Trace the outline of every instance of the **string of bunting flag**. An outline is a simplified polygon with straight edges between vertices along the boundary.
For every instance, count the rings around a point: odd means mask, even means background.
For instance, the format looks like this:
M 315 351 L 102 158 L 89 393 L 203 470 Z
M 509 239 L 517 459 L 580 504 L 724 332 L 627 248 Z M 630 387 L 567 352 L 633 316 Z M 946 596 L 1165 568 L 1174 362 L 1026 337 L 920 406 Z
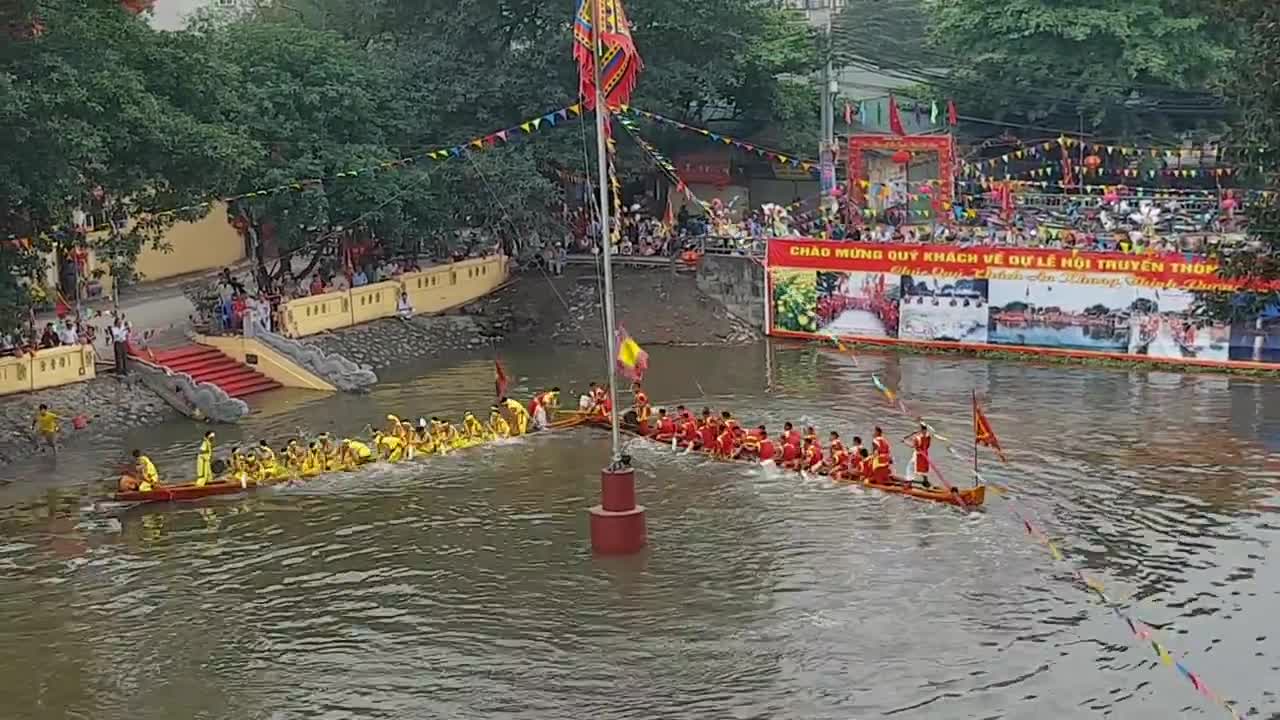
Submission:
M 1185 157 L 1190 162 L 1200 162 L 1204 160 L 1221 161 L 1233 155 L 1232 150 L 1241 151 L 1246 157 L 1253 148 L 1233 148 L 1222 146 L 1191 148 L 1178 146 L 1150 147 L 1098 143 L 1064 136 L 1055 139 L 1029 145 L 992 158 L 961 161 L 962 171 L 980 172 L 983 166 L 991 167 L 1021 160 L 1046 157 L 1055 150 L 1080 150 L 1094 154 L 1100 165 L 1103 155 L 1131 160 L 1136 160 L 1147 157 L 1168 162 L 1181 163 Z M 1196 177 L 1220 170 L 1227 174 L 1236 172 L 1235 168 L 1195 168 L 1199 175 L 1180 175 L 1184 177 Z M 1177 168 L 1177 172 L 1187 172 L 1192 169 Z M 1265 152 L 1265 148 L 1257 148 L 1257 153 Z
M 776 163 L 793 167 L 815 174 L 819 172 L 818 161 L 793 155 L 751 143 L 729 136 L 691 125 L 657 114 L 631 107 L 623 107 L 622 111 L 640 116 L 658 123 L 674 127 L 684 131 L 699 135 L 713 142 L 731 146 L 752 153 Z
M 1107 593 L 1107 586 L 1100 580 L 1086 573 L 1071 563 L 1052 538 L 1030 520 L 1030 514 L 1011 495 L 1009 489 L 989 482 L 975 469 L 975 479 L 1007 501 L 1029 537 L 1046 548 L 1054 560 L 1071 566 L 1071 574 L 1126 626 L 1136 641 L 1150 648 L 1161 664 L 1172 669 L 1188 682 L 1199 695 L 1221 707 L 1235 720 L 1243 717 L 1234 704 L 1212 689 L 1201 676 L 1176 657 L 1160 639 L 1155 629 L 1133 616 L 1121 606 L 1121 602 Z M 925 422 L 920 415 L 912 412 L 893 389 L 888 386 L 873 372 L 870 378 L 875 389 L 887 399 L 890 408 L 925 426 L 941 442 L 950 454 L 958 459 L 965 459 L 954 448 L 950 439 Z M 991 448 L 1004 463 L 1007 459 L 990 423 L 973 393 L 973 426 L 975 445 L 984 445 Z M 839 352 L 847 354 L 856 368 L 860 368 L 856 356 L 832 333 L 826 333 L 826 337 L 833 342 Z M 939 478 L 950 492 L 952 487 L 945 479 L 936 463 L 926 456 L 929 467 Z
M 1148 169 L 1124 168 L 1112 169 L 1100 166 L 1095 168 L 1086 166 L 1082 167 L 1072 167 L 1072 173 L 1078 172 L 1086 176 L 1113 176 L 1125 178 L 1150 178 L 1163 177 L 1192 179 L 1199 178 L 1215 178 L 1232 177 L 1238 174 L 1238 169 L 1233 167 L 1201 168 L 1178 168 Z M 1046 164 L 1041 167 L 1016 170 L 1012 173 L 1006 172 L 1005 177 L 1025 175 L 1033 178 L 1062 176 L 1063 169 L 1060 162 Z M 988 176 L 980 165 L 969 165 L 962 168 L 962 174 L 973 176 Z M 987 164 L 994 167 L 997 161 L 988 159 Z
M 146 213 L 156 218 L 205 208 L 216 202 L 229 203 L 238 200 L 262 197 L 290 191 L 301 191 L 329 180 L 356 177 L 400 168 L 424 159 L 443 161 L 461 157 L 466 152 L 494 147 L 500 143 L 509 144 L 538 131 L 544 126 L 555 127 L 561 122 L 582 114 L 582 104 L 574 104 L 527 120 L 514 126 L 476 137 L 461 144 L 440 148 L 333 174 L 328 176 L 303 179 L 238 194 L 215 198 L 203 202 L 166 210 Z
M 640 135 L 633 121 L 623 115 L 617 115 L 618 122 L 642 150 L 647 154 L 658 169 L 663 172 L 674 185 L 677 191 L 684 195 L 689 200 L 695 203 L 707 213 L 711 211 L 711 204 L 697 198 L 680 176 L 673 163 L 662 154 L 659 150 Z

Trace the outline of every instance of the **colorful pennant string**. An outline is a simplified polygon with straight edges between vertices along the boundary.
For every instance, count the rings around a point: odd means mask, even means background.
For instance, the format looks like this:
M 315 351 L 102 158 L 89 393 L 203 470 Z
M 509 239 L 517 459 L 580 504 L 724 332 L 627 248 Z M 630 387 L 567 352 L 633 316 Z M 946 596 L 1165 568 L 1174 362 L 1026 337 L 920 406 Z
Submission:
M 817 161 L 774 150 L 705 129 L 691 125 L 653 113 L 630 107 L 624 107 L 623 110 L 661 124 L 668 125 L 703 137 L 712 142 L 731 146 L 752 153 L 776 163 L 802 169 L 802 171 L 819 174 L 819 165 Z
M 579 116 L 582 112 L 581 104 L 574 104 L 527 120 L 515 126 L 489 133 L 450 147 L 437 149 L 338 173 L 324 177 L 301 179 L 278 185 L 218 198 L 177 208 L 143 214 L 160 217 L 206 208 L 216 202 L 230 203 L 236 200 L 263 197 L 283 192 L 298 191 L 320 185 L 327 180 L 356 177 L 386 171 L 398 169 L 424 159 L 444 161 L 460 157 L 465 153 L 474 150 L 479 151 L 494 147 L 500 143 L 509 144 L 522 136 L 531 134 L 543 126 L 554 127 L 570 117 Z M 105 229 L 109 226 L 103 226 L 94 230 Z
M 700 200 L 683 180 L 672 162 L 663 155 L 659 150 L 640 135 L 633 121 L 621 114 L 616 116 L 618 122 L 633 140 L 649 157 L 654 164 L 669 180 L 681 194 L 704 211 L 709 214 L 711 210 L 711 204 Z
M 1167 647 L 1159 641 L 1154 630 L 1122 609 L 1120 600 L 1107 594 L 1106 584 L 1072 566 L 1071 574 L 1089 591 L 1096 595 L 1109 610 L 1126 625 L 1136 640 L 1151 647 L 1157 659 L 1164 665 L 1172 668 L 1188 681 L 1201 696 L 1222 707 L 1236 720 L 1243 717 L 1233 704 L 1211 689 L 1200 676 L 1174 657 Z M 1045 547 L 1055 561 L 1070 564 L 1069 560 L 1052 538 L 1033 524 L 1018 502 L 1009 496 L 1008 489 L 988 482 L 975 470 L 975 480 L 1005 497 L 1029 537 Z M 924 422 L 911 413 L 895 392 L 873 373 L 871 379 L 873 386 L 890 401 L 890 405 L 910 418 Z M 950 492 L 955 492 L 936 464 L 926 456 L 931 469 Z M 926 424 L 932 433 L 942 441 L 951 455 L 959 459 L 963 459 L 946 438 L 937 433 L 932 427 Z M 834 333 L 823 333 L 842 352 L 852 353 Z

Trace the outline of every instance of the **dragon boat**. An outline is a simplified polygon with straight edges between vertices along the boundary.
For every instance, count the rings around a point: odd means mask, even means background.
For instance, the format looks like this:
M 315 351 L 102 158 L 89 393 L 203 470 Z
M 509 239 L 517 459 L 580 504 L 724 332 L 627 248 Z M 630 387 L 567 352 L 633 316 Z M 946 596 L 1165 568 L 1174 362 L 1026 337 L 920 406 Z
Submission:
M 864 478 L 830 478 L 834 483 L 845 485 L 856 485 L 882 492 L 900 495 L 924 501 L 937 502 L 967 509 L 974 509 L 982 506 L 985 501 L 986 488 L 984 484 L 969 488 L 949 490 L 943 487 L 925 487 L 911 483 L 898 476 L 892 476 L 891 483 L 877 483 Z M 628 413 L 620 424 L 620 431 L 650 443 L 670 448 L 673 443 L 657 439 L 652 433 L 643 433 L 633 420 L 635 413 Z M 746 458 L 729 459 L 699 450 L 703 456 L 725 463 L 760 465 L 758 460 Z M 594 427 L 610 428 L 609 418 L 597 415 L 589 418 L 587 422 Z M 792 470 L 797 474 L 802 474 L 802 470 Z M 827 473 L 819 473 L 826 478 Z

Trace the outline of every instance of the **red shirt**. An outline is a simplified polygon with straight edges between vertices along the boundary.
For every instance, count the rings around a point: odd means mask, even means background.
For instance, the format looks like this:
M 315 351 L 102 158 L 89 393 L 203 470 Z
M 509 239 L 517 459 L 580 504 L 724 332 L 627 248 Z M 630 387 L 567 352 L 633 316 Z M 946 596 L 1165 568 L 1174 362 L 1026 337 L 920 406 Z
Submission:
M 823 456 L 821 448 L 815 442 L 808 447 L 806 454 L 806 465 L 811 467 L 822 462 Z
M 887 460 L 891 460 L 891 449 L 888 440 L 882 436 L 873 438 L 873 444 L 874 454 Z
M 696 421 L 690 417 L 686 417 L 681 426 L 682 439 L 690 443 L 698 437 L 698 430 Z
M 783 462 L 793 461 L 799 457 L 800 451 L 798 446 L 789 442 L 783 445 L 782 452 L 782 458 Z
M 658 434 L 665 436 L 674 436 L 676 432 L 676 427 L 674 421 L 669 417 L 663 417 L 660 421 L 658 427 Z
M 774 459 L 775 454 L 775 449 L 771 440 L 767 439 L 763 439 L 760 443 L 758 453 L 759 458 L 761 461 Z
M 719 446 L 720 453 L 727 456 L 732 455 L 735 447 L 735 439 L 731 430 L 726 428 L 717 438 Z
M 791 430 L 784 431 L 782 438 L 782 443 L 789 445 L 794 445 L 799 446 L 801 438 L 799 432 L 793 429 Z
M 700 431 L 703 448 L 711 448 L 715 446 L 719 433 L 715 423 L 712 421 L 704 424 Z

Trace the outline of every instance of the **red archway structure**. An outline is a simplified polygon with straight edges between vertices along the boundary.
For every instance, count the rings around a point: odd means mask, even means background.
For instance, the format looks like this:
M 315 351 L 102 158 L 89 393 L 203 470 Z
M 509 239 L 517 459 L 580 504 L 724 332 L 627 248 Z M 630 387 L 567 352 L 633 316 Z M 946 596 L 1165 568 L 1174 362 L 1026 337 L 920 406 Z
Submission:
M 866 207 L 866 191 L 862 183 L 867 180 L 865 152 L 875 150 L 895 152 L 902 151 L 913 153 L 933 153 L 937 155 L 939 172 L 937 200 L 945 207 L 950 207 L 954 199 L 954 169 L 955 165 L 954 138 L 950 135 L 918 136 L 905 136 L 865 134 L 849 136 L 848 169 L 849 186 L 854 202 L 861 206 Z

